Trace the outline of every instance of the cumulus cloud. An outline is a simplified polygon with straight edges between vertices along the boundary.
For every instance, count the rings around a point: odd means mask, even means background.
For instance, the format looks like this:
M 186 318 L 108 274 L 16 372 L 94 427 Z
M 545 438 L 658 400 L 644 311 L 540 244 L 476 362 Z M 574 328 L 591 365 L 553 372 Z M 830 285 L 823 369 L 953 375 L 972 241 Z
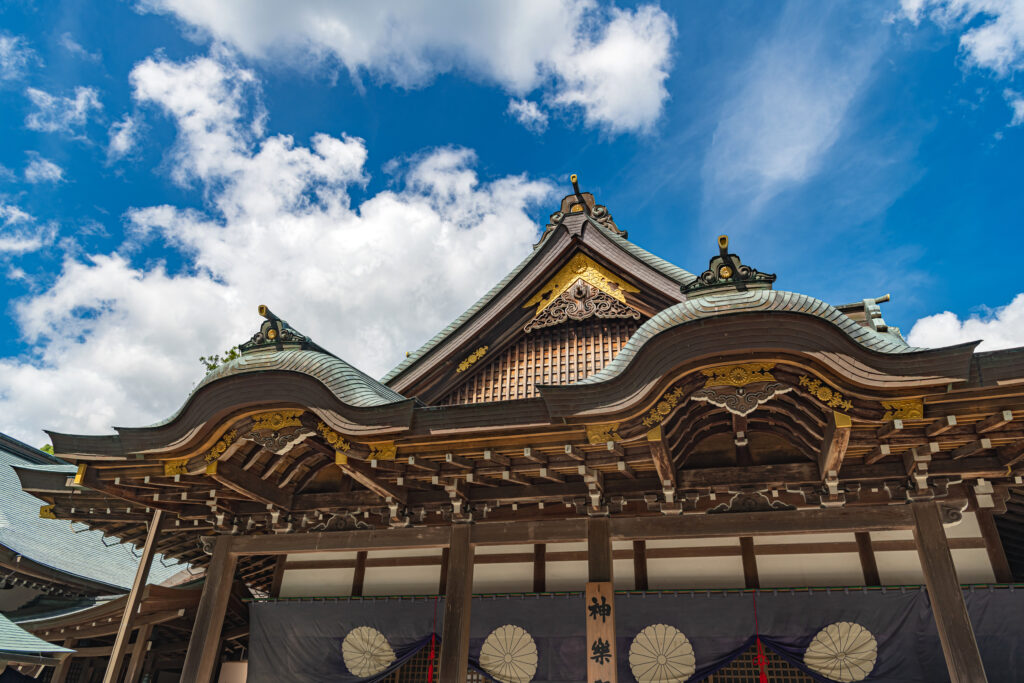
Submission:
M 73 133 L 85 125 L 91 112 L 102 110 L 102 105 L 99 100 L 98 93 L 93 87 L 76 87 L 74 97 L 56 96 L 35 88 L 27 88 L 26 95 L 36 108 L 26 117 L 25 124 L 29 129 L 45 132 Z
M 23 75 L 28 65 L 36 59 L 35 53 L 27 44 L 24 38 L 19 36 L 14 36 L 0 31 L 0 82 L 17 80 Z
M 373 375 L 380 375 L 457 315 L 530 251 L 538 228 L 527 212 L 553 194 L 550 185 L 516 175 L 483 182 L 475 171 L 473 152 L 458 148 L 433 149 L 398 164 L 404 169 L 397 186 L 354 202 L 349 191 L 366 183 L 368 150 L 360 138 L 317 134 L 305 145 L 288 136 L 262 133 L 258 80 L 252 73 L 224 59 L 204 57 L 181 63 L 153 57 L 136 65 L 130 77 L 137 104 L 165 113 L 177 127 L 177 142 L 167 161 L 174 180 L 207 198 L 203 211 L 167 205 L 138 207 L 126 216 L 134 240 L 159 240 L 179 250 L 188 262 L 180 273 L 160 265 L 142 266 L 129 261 L 130 250 L 66 261 L 53 287 L 18 301 L 13 310 L 22 336 L 35 350 L 29 359 L 0 359 L 0 430 L 38 441 L 38 428 L 103 433 L 112 424 L 145 424 L 172 414 L 202 373 L 197 356 L 221 350 L 248 338 L 258 325 L 257 304 L 263 303 L 324 346 Z
M 518 122 L 529 130 L 538 133 L 542 133 L 547 129 L 548 121 L 548 115 L 539 107 L 537 103 L 529 100 L 512 98 L 509 102 L 507 112 Z
M 947 311 L 920 319 L 915 323 L 908 336 L 908 342 L 915 346 L 934 348 L 952 345 L 965 342 L 982 340 L 978 350 L 991 350 L 1024 346 L 1024 293 L 1017 295 L 1008 305 L 988 311 L 981 315 L 974 315 L 962 320 L 954 313 Z
M 40 226 L 32 216 L 17 206 L 0 201 L 0 257 L 27 253 L 35 251 L 52 242 L 55 235 L 55 228 L 51 225 Z M 0 403 L 3 403 L 3 395 L 2 381 L 0 381 Z
M 130 153 L 136 147 L 139 124 L 132 115 L 125 114 L 122 119 L 113 123 L 108 130 L 109 140 L 107 151 L 108 162 L 122 158 Z
M 341 3 L 315 0 L 293 3 L 231 1 L 212 3 L 201 0 L 142 0 L 142 8 L 175 15 L 187 25 L 254 57 L 287 61 L 293 64 L 339 64 L 357 79 L 363 74 L 404 87 L 424 87 L 438 74 L 456 71 L 499 85 L 518 98 L 541 87 L 552 105 L 582 109 L 585 123 L 614 131 L 634 131 L 648 129 L 659 117 L 668 94 L 664 86 L 670 64 L 670 49 L 676 26 L 666 13 L 650 4 L 631 10 L 603 9 L 592 0 L 531 0 L 510 4 L 460 0 L 438 4 L 408 0 L 385 3 Z
M 927 17 L 945 30 L 965 30 L 960 37 L 960 51 L 968 66 L 989 69 L 1002 77 L 1024 67 L 1024 5 L 1018 0 L 901 0 L 902 14 L 916 24 Z
M 56 183 L 63 180 L 63 169 L 55 163 L 40 156 L 36 153 L 30 151 L 29 156 L 29 162 L 24 171 L 24 177 L 27 183 L 40 183 L 45 182 Z
M 869 82 L 873 67 L 885 47 L 885 27 L 880 21 L 872 33 L 859 36 L 857 41 L 839 40 L 839 32 L 845 29 L 845 22 L 831 21 L 827 9 L 799 10 L 790 7 L 785 11 L 773 35 L 752 53 L 747 64 L 736 76 L 735 94 L 724 101 L 702 168 L 702 178 L 705 210 L 731 212 L 742 206 L 754 211 L 785 189 L 808 180 L 819 172 L 823 158 L 842 135 L 852 103 Z

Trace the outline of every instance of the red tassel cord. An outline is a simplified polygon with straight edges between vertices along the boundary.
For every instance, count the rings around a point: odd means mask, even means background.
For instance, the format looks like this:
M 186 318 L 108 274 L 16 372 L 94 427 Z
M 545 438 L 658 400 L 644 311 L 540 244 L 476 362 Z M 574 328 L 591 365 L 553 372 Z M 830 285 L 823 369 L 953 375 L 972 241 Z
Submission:
M 436 657 L 436 621 L 438 597 L 435 595 L 435 600 L 430 649 L 428 661 L 427 683 L 433 683 Z
M 766 669 L 767 665 L 767 660 L 764 648 L 759 635 L 759 628 L 757 612 L 756 595 L 756 590 L 753 594 L 754 608 L 756 648 L 756 660 L 759 670 L 759 683 L 769 683 Z

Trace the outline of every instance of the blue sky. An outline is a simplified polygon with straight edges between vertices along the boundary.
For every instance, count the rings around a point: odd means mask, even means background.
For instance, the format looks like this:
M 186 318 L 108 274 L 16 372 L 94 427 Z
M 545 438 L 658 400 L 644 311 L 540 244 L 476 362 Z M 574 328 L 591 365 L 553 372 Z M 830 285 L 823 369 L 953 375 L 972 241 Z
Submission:
M 575 171 L 637 243 L 691 271 L 703 271 L 722 231 L 747 263 L 779 275 L 777 286 L 841 303 L 892 293 L 883 315 L 919 345 L 936 346 L 983 337 L 990 348 L 1024 344 L 1024 299 L 1013 257 L 1022 247 L 1024 124 L 1024 4 L 1019 0 L 908 0 L 885 3 L 603 3 L 569 0 L 529 3 L 209 3 L 196 0 L 146 0 L 111 2 L 6 3 L 0 10 L 0 263 L 7 334 L 0 338 L 0 430 L 39 443 L 43 427 L 87 433 L 152 422 L 173 412 L 203 372 L 196 359 L 244 340 L 258 325 L 255 306 L 261 302 L 349 361 L 378 376 L 442 327 L 525 256 Z

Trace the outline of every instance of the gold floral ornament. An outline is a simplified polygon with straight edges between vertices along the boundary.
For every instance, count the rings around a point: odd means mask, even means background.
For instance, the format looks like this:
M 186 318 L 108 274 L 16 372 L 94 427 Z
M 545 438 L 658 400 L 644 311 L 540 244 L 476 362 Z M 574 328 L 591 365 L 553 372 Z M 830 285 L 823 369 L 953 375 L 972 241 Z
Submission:
M 919 399 L 907 400 L 882 401 L 881 405 L 887 411 L 883 417 L 883 421 L 891 421 L 897 419 L 903 420 L 910 419 L 923 419 L 924 415 L 924 409 L 923 402 Z
M 300 410 L 286 410 L 270 412 L 256 415 L 253 418 L 252 430 L 268 430 L 277 431 L 286 427 L 296 427 L 301 426 L 300 417 L 304 411 Z
M 474 365 L 477 361 L 485 355 L 489 347 L 485 345 L 478 348 L 459 364 L 457 368 L 457 373 L 464 372 Z
M 730 386 L 741 387 L 752 383 L 775 381 L 775 377 L 769 371 L 774 367 L 774 363 L 744 363 L 713 368 L 701 371 L 707 378 L 705 388 L 715 386 Z
M 618 424 L 600 424 L 598 425 L 586 425 L 586 431 L 588 443 L 594 445 L 603 445 L 611 441 L 620 441 L 621 438 L 618 432 Z
M 843 394 L 836 390 L 824 384 L 819 380 L 802 374 L 799 379 L 799 385 L 806 388 L 817 400 L 830 407 L 850 411 L 854 408 L 851 400 L 845 398 Z
M 681 387 L 665 394 L 661 399 L 643 420 L 643 424 L 649 428 L 661 423 L 680 402 L 682 398 L 683 394 Z
M 350 450 L 351 446 L 343 437 L 343 436 L 331 428 L 322 421 L 318 421 L 317 426 L 317 430 L 324 438 L 328 445 L 336 451 L 346 452 Z
M 235 430 L 231 430 L 222 437 L 211 449 L 204 458 L 205 463 L 211 463 L 217 460 L 236 439 L 237 435 Z

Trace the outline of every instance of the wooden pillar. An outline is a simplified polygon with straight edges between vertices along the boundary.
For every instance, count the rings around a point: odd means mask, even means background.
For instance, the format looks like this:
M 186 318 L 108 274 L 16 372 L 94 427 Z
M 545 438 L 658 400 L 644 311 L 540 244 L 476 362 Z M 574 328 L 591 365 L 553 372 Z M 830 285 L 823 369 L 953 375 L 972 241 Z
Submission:
M 587 521 L 588 547 L 588 576 L 590 582 L 613 582 L 612 546 L 610 532 L 610 519 L 606 517 L 590 517 Z
M 237 559 L 232 553 L 231 548 L 234 537 L 225 535 L 217 538 L 212 558 L 206 572 L 205 582 L 185 659 L 182 667 L 181 680 L 193 683 L 210 683 L 219 653 L 220 636 L 227 606 L 229 601 Z
M 136 639 L 132 649 L 127 671 L 124 679 L 124 683 L 138 683 L 142 673 L 143 667 L 148 651 L 149 641 L 153 627 L 150 623 L 139 628 L 136 634 Z
M 634 575 L 635 590 L 648 590 L 649 586 L 647 567 L 646 542 L 643 540 L 633 541 L 633 553 Z
M 283 554 L 276 557 L 275 562 L 270 591 L 270 597 L 275 598 L 279 598 L 285 570 L 285 565 L 287 561 L 287 555 Z
M 448 547 L 442 548 L 440 573 L 438 594 L 443 597 L 446 593 L 449 557 L 450 552 Z
M 543 593 L 546 589 L 546 544 L 534 544 L 534 563 L 533 586 L 533 592 L 538 593 Z
M 984 683 L 987 679 L 943 527 L 941 511 L 936 503 L 927 502 L 911 504 L 915 523 L 914 535 L 930 600 L 949 674 L 951 683 Z
M 1013 576 L 995 521 L 991 508 L 982 508 L 978 503 L 977 497 L 969 487 L 969 497 L 976 511 L 976 516 L 993 571 L 995 581 L 999 583 L 1013 583 Z
M 473 570 L 473 546 L 471 542 L 471 524 L 459 523 L 452 526 L 450 539 L 445 594 L 446 598 L 442 628 L 439 675 L 438 680 L 447 683 L 465 683 L 467 678 L 469 646 L 469 636 Z
M 351 592 L 351 596 L 363 596 L 363 591 L 368 551 L 358 551 L 355 564 L 352 583 Z
M 164 520 L 164 510 L 156 509 L 153 514 L 134 582 L 128 596 L 124 612 L 102 683 L 118 683 L 125 657 L 128 651 L 130 637 L 153 559 L 154 559 L 158 536 Z
M 742 563 L 746 588 L 751 589 L 758 589 L 760 586 L 753 538 L 749 536 L 745 536 L 739 538 L 741 549 Z
M 50 680 L 51 683 L 65 683 L 72 663 L 72 657 L 69 655 L 60 661 L 56 666 L 53 674 Z M 62 645 L 66 648 L 73 649 L 78 639 L 70 638 L 64 641 Z
M 869 532 L 855 532 L 855 536 L 858 547 L 858 551 L 862 568 L 864 584 L 866 586 L 877 586 L 881 585 L 880 577 L 874 552 Z

